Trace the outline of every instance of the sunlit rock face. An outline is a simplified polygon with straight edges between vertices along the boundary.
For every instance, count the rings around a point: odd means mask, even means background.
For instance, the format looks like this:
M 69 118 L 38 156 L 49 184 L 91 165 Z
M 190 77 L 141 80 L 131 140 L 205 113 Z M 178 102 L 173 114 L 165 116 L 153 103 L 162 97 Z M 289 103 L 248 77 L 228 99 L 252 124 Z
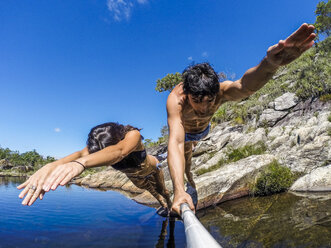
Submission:
M 300 103 L 292 94 L 286 94 L 273 101 L 271 111 L 280 112 L 281 119 L 274 120 L 266 126 L 260 127 L 261 122 L 254 120 L 243 125 L 234 125 L 228 122 L 222 123 L 214 127 L 210 133 L 194 148 L 191 168 L 197 187 L 199 201 L 198 210 L 215 204 L 245 196 L 250 194 L 250 187 L 255 181 L 260 172 L 274 159 L 284 166 L 289 167 L 291 171 L 305 177 L 298 180 L 293 186 L 293 190 L 315 191 L 319 189 L 331 190 L 330 173 L 331 152 L 330 145 L 330 135 L 331 123 L 328 119 L 331 108 L 331 103 L 312 99 Z M 124 174 L 109 168 L 105 170 L 78 180 L 74 182 L 91 187 L 110 188 L 116 188 L 131 192 L 144 194 L 133 199 L 138 202 L 152 205 L 157 203 L 150 194 L 134 186 Z M 224 164 L 219 168 L 204 174 L 200 175 L 198 170 L 211 168 L 221 160 L 226 159 L 229 149 L 237 149 L 247 145 L 253 145 L 259 142 L 265 143 L 267 149 L 264 154 L 249 156 L 238 161 Z M 166 159 L 161 161 L 167 188 L 172 192 L 172 185 Z M 148 150 L 149 154 L 156 155 L 164 154 L 168 150 L 164 143 L 163 145 Z
M 317 168 L 306 175 L 300 178 L 292 185 L 291 190 L 294 191 L 320 191 L 318 192 L 325 191 L 331 191 L 331 163 L 330 165 L 322 167 Z

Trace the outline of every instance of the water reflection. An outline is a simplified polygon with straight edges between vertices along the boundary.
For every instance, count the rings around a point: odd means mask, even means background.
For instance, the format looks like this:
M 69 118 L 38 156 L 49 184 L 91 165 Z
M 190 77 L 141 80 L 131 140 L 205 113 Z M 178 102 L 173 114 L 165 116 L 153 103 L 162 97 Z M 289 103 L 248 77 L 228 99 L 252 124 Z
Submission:
M 27 178 L 9 177 L 0 177 L 0 232 L 0 247 L 38 247 L 71 247 L 158 247 L 185 247 L 185 241 L 184 228 L 182 222 L 177 222 L 175 231 L 175 220 L 161 218 L 155 213 L 155 209 L 138 204 L 113 191 L 102 192 L 97 190 L 84 188 L 74 185 L 59 188 L 46 194 L 43 201 L 38 201 L 30 207 L 20 205 L 22 200 L 17 197 L 20 191 L 15 188 Z
M 244 198 L 224 203 L 216 207 L 205 212 L 199 213 L 200 220 L 203 224 L 224 247 L 327 247 L 331 247 L 331 194 L 314 194 L 312 198 L 307 195 L 302 195 L 286 193 L 269 197 L 255 198 Z
M 167 234 L 167 229 L 168 223 L 170 220 L 169 231 L 169 237 L 168 241 L 166 245 L 167 248 L 174 248 L 175 246 L 174 232 L 175 228 L 175 219 L 172 218 L 168 219 L 167 217 L 167 219 L 163 221 L 162 226 L 161 232 L 159 236 L 159 239 L 156 245 L 155 244 L 155 248 L 161 248 L 165 247 L 165 241 Z
M 157 247 L 185 247 L 184 227 L 182 222 L 161 218 L 155 213 L 155 209 L 140 205 L 113 191 L 102 192 L 71 185 L 66 188 L 60 188 L 45 195 L 46 199 L 31 207 L 24 207 L 20 205 L 21 200 L 17 197 L 19 193 L 15 186 L 25 181 L 25 178 L 11 177 L 0 177 L 0 243 L 0 247 L 62 247 Z M 293 194 L 287 193 L 263 198 L 243 198 L 223 203 L 213 208 L 201 211 L 197 214 L 201 222 L 224 248 L 233 247 L 331 247 L 331 193 L 319 194 Z

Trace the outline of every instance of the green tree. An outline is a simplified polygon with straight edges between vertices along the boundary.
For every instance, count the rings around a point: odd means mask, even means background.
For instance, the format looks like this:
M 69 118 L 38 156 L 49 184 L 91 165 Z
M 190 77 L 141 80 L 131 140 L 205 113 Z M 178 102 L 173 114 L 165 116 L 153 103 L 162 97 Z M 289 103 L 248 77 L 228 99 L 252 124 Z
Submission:
M 315 10 L 316 17 L 315 26 L 317 34 L 325 34 L 328 36 L 329 36 L 331 27 L 331 0 L 330 0 L 326 3 L 323 1 L 322 1 L 317 4 L 316 11 Z
M 182 78 L 181 73 L 177 72 L 175 74 L 171 73 L 167 74 L 164 78 L 160 79 L 158 79 L 156 83 L 157 83 L 155 90 L 159 92 L 162 92 L 167 91 L 171 92 L 174 87 L 182 81 Z

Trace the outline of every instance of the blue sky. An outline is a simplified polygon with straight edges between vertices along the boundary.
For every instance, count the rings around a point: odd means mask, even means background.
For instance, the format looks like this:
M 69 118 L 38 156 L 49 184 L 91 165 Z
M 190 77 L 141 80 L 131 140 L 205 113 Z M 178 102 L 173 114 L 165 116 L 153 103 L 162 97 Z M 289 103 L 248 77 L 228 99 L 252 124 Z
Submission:
M 17 1 L 0 1 L 0 100 L 1 104 L 0 139 L 0 146 L 23 152 L 35 149 L 41 154 L 61 157 L 84 147 L 87 135 L 91 127 L 107 121 L 115 121 L 140 127 L 145 138 L 158 139 L 161 127 L 166 124 L 165 104 L 168 93 L 159 93 L 155 91 L 155 81 L 169 73 L 180 72 L 191 62 L 210 62 L 217 71 L 224 71 L 236 79 L 240 78 L 246 70 L 258 64 L 265 54 L 268 47 L 285 38 L 298 28 L 303 22 L 314 23 L 317 0 L 256 0 L 252 1 L 236 0 L 206 0 L 202 1 L 184 0 L 86 0 L 82 1 L 66 0 L 45 1 L 41 0 Z

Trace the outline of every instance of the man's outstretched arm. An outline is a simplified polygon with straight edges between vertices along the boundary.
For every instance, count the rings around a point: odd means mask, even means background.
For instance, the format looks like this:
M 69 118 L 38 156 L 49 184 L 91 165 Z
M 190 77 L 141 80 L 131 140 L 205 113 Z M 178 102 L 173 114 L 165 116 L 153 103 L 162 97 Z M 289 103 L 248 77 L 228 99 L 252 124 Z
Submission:
M 242 78 L 234 82 L 227 81 L 221 84 L 221 90 L 223 95 L 226 100 L 239 100 L 249 96 L 264 86 L 272 77 L 280 66 L 288 64 L 298 58 L 306 51 L 313 46 L 316 35 L 314 32 L 314 25 L 302 24 L 301 27 L 292 34 L 286 40 L 281 40 L 275 45 L 268 48 L 266 57 L 262 60 L 260 64 L 246 71 Z
M 173 183 L 174 197 L 173 201 L 172 210 L 180 214 L 180 204 L 184 203 L 188 203 L 191 209 L 194 211 L 194 206 L 191 197 L 185 192 L 184 185 L 184 180 L 185 162 L 184 151 L 185 133 L 183 125 L 181 119 L 181 108 L 178 102 L 177 96 L 173 93 L 169 95 L 167 102 L 167 107 L 168 121 L 169 131 L 168 154 L 168 165 L 171 177 Z

